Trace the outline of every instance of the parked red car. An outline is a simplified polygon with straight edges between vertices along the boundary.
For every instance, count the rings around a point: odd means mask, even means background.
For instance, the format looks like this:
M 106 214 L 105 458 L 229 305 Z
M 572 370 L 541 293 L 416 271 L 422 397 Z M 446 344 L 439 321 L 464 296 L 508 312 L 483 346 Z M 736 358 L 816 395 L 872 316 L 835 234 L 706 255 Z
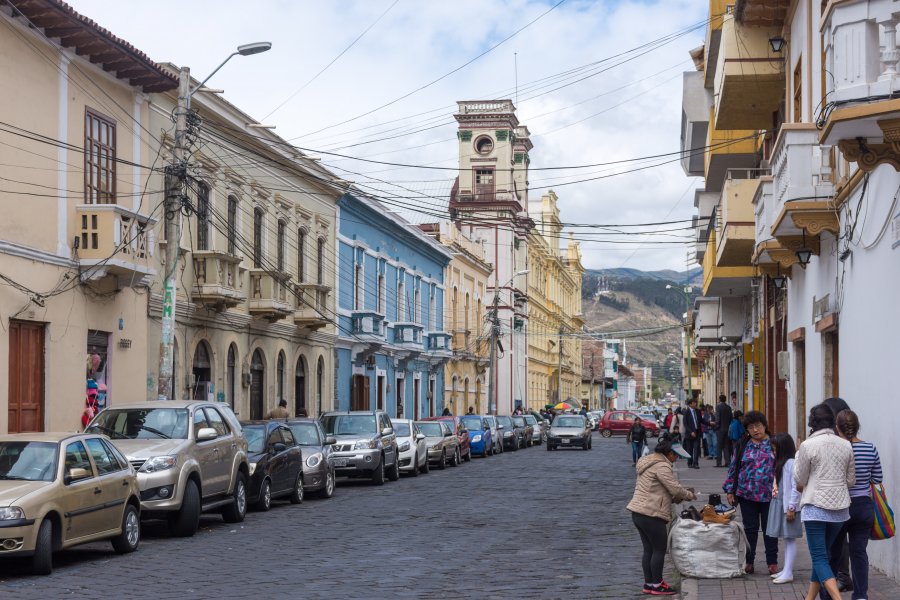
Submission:
M 460 456 L 464 460 L 468 462 L 472 459 L 470 444 L 469 433 L 461 425 L 457 417 L 453 416 L 441 416 L 437 417 L 429 417 L 420 419 L 424 421 L 445 421 L 449 426 L 458 439 Z
M 638 416 L 635 412 L 620 410 L 613 410 L 605 413 L 599 424 L 598 429 L 603 437 L 610 437 L 613 435 L 626 435 L 633 424 L 634 420 Z M 655 421 L 642 419 L 642 423 L 652 437 L 658 437 L 660 432 L 658 425 Z

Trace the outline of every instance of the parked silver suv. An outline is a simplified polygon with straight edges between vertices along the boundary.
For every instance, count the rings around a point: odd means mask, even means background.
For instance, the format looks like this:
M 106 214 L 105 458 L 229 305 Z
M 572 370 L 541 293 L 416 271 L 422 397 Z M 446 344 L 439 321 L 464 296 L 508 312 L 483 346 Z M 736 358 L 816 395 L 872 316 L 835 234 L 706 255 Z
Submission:
M 332 446 L 332 461 L 337 476 L 368 477 L 378 485 L 384 484 L 385 476 L 393 482 L 400 478 L 398 446 L 390 418 L 384 411 L 336 411 L 323 414 L 320 419 L 327 436 L 333 436 L 337 441 Z
M 106 434 L 129 461 L 137 472 L 143 518 L 168 518 L 170 530 L 175 536 L 192 536 L 197 530 L 201 512 L 219 509 L 226 523 L 243 522 L 247 507 L 247 483 L 248 477 L 247 442 L 237 419 L 228 406 L 220 403 L 191 401 L 149 401 L 144 403 L 111 407 L 100 412 L 88 426 L 87 431 Z

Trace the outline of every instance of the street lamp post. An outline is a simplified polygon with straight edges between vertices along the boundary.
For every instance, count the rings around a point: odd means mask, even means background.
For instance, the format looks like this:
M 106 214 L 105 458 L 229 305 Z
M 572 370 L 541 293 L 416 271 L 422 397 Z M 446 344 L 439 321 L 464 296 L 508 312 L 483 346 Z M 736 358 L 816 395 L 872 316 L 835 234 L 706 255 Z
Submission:
M 683 294 L 685 309 L 684 317 L 685 321 L 685 340 L 687 363 L 687 387 L 685 401 L 685 406 L 689 402 L 692 396 L 692 368 L 691 345 L 691 337 L 689 329 L 688 309 L 689 307 L 689 294 L 692 290 L 690 286 L 685 286 L 679 291 Z M 665 289 L 677 289 L 668 283 Z
M 529 273 L 528 269 L 514 273 L 512 277 L 501 285 L 499 283 L 495 289 L 495 293 L 492 305 L 490 321 L 491 327 L 490 357 L 489 360 L 491 370 L 489 380 L 489 388 L 488 395 L 489 405 L 488 410 L 489 414 L 497 414 L 496 389 L 496 349 L 500 331 L 500 325 L 498 315 L 500 288 L 510 283 L 517 277 Z
M 177 286 L 176 274 L 181 226 L 182 194 L 187 177 L 187 171 L 190 153 L 186 140 L 188 128 L 188 118 L 192 96 L 217 72 L 233 57 L 237 55 L 247 56 L 267 51 L 272 47 L 270 42 L 260 42 L 240 46 L 223 61 L 199 84 L 191 89 L 190 68 L 182 67 L 179 74 L 178 103 L 176 111 L 176 123 L 173 156 L 172 163 L 167 170 L 173 175 L 170 188 L 166 190 L 165 209 L 165 236 L 166 240 L 164 274 L 162 320 L 157 388 L 158 399 L 163 400 L 175 395 L 172 385 L 173 367 L 173 348 Z

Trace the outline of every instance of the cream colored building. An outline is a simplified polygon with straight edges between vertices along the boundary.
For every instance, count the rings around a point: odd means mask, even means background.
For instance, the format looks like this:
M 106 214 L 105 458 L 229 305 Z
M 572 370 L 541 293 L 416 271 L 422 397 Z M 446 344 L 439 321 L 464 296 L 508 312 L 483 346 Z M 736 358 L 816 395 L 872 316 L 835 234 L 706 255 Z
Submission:
M 145 399 L 148 285 L 158 273 L 152 231 L 160 216 L 161 186 L 147 183 L 159 144 L 150 131 L 150 94 L 176 87 L 176 78 L 126 42 L 86 20 L 63 3 L 47 0 L 13 1 L 0 7 L 0 121 L 0 189 L 4 216 L 0 223 L 0 346 L 0 388 L 0 432 L 80 430 L 89 378 L 99 387 L 101 402 L 120 403 Z
M 463 230 L 468 226 L 446 222 L 421 227 L 450 249 L 453 255 L 445 277 L 446 292 L 444 305 L 446 330 L 452 335 L 452 357 L 446 365 L 444 374 L 445 390 L 444 397 L 453 414 L 464 414 L 471 406 L 477 414 L 486 414 L 488 410 L 489 346 L 490 326 L 487 312 L 494 299 L 486 296 L 488 281 L 493 269 L 486 259 L 483 242 L 472 240 Z
M 582 352 L 580 335 L 584 324 L 581 301 L 583 267 L 578 243 L 570 240 L 565 248 L 561 248 L 562 227 L 559 216 L 558 197 L 551 189 L 538 200 L 529 202 L 529 215 L 536 225 L 528 234 L 528 405 L 533 409 L 543 408 L 545 404 L 580 398 L 582 379 Z
M 290 149 L 289 143 L 267 130 L 248 127 L 254 120 L 216 94 L 195 93 L 191 106 L 203 120 L 193 144 L 186 194 L 190 205 L 182 221 L 177 281 L 174 376 L 172 397 L 212 399 L 227 402 L 242 419 L 260 419 L 284 397 L 292 414 L 316 415 L 334 407 L 335 280 L 336 276 L 335 246 L 336 202 L 341 192 L 331 183 L 335 176 Z M 156 397 L 163 283 L 158 275 L 153 282 L 149 311 L 146 397 Z M 168 163 L 172 152 L 171 118 L 176 102 L 175 93 L 156 95 L 151 105 L 150 128 L 166 142 L 161 161 Z M 161 174 L 154 182 L 155 189 L 167 187 Z M 156 230 L 162 247 L 165 243 L 162 225 Z M 161 263 L 155 264 L 156 273 L 165 272 Z M 154 257 L 161 261 L 165 255 L 161 249 Z

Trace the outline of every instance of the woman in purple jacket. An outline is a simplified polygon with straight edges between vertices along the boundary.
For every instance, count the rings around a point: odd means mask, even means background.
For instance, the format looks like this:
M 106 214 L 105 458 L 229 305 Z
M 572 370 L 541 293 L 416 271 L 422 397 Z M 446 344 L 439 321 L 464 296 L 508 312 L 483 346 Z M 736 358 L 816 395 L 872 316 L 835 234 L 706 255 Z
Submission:
M 775 475 L 775 458 L 765 415 L 757 411 L 749 411 L 744 416 L 744 426 L 747 432 L 738 443 L 736 453 L 729 467 L 728 476 L 722 488 L 731 505 L 739 505 L 748 544 L 746 555 L 745 573 L 754 573 L 754 562 L 759 531 L 762 527 L 763 533 L 766 561 L 769 573 L 774 574 L 778 572 L 778 539 L 767 535 L 768 517 Z

